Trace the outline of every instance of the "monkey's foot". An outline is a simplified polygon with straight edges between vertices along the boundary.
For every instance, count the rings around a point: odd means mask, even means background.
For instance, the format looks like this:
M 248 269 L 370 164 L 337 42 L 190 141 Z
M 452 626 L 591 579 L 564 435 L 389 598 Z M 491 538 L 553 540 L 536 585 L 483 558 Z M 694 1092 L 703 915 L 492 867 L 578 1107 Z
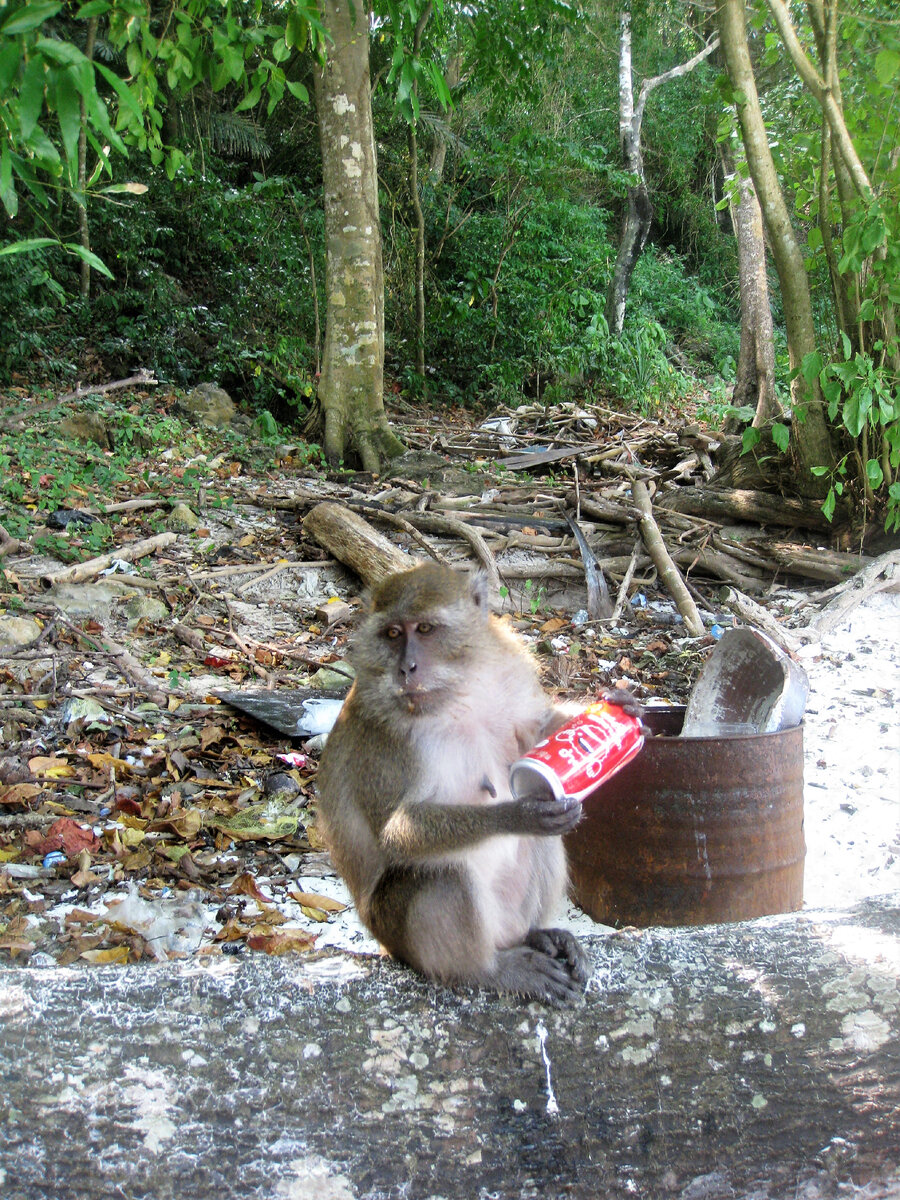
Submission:
M 532 930 L 522 944 L 498 953 L 495 971 L 490 979 L 484 981 L 499 990 L 557 1005 L 572 1004 L 581 996 L 590 973 L 589 961 L 574 937 L 563 930 Z
M 593 971 L 593 964 L 577 939 L 567 930 L 555 928 L 550 929 L 536 929 L 529 932 L 525 939 L 526 944 L 540 950 L 549 956 L 561 960 L 566 966 L 574 980 L 584 989 Z

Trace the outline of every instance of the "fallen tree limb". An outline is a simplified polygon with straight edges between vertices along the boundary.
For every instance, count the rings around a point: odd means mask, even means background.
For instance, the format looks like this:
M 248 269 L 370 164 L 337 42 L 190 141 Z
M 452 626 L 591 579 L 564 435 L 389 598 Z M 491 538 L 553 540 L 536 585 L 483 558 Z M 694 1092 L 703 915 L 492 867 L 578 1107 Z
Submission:
M 657 569 L 660 578 L 672 596 L 684 620 L 686 630 L 691 637 L 703 636 L 704 626 L 697 607 L 686 586 L 676 564 L 669 553 L 653 515 L 651 499 L 646 484 L 639 480 L 634 480 L 632 489 L 634 498 L 641 515 L 639 524 L 644 544 Z
M 303 520 L 303 532 L 356 573 L 367 586 L 374 586 L 392 574 L 412 568 L 421 560 L 403 553 L 358 514 L 344 505 L 332 502 L 323 502 L 316 505 Z
M 613 607 L 608 588 L 603 572 L 581 529 L 573 518 L 568 517 L 568 521 L 576 541 L 584 564 L 587 593 L 587 611 L 590 619 L 606 619 L 612 615 Z
M 742 489 L 719 489 L 712 487 L 685 487 L 662 492 L 656 499 L 657 508 L 720 520 L 727 520 L 820 530 L 826 530 L 830 527 L 818 502 L 773 495 L 765 492 Z
M 872 561 L 854 577 L 842 584 L 828 604 L 808 624 L 808 630 L 817 637 L 825 636 L 868 597 L 884 590 L 900 590 L 900 551 L 895 550 L 887 553 Z
M 177 536 L 174 532 L 164 532 L 153 537 L 118 548 L 111 552 L 85 561 L 59 571 L 41 576 L 40 582 L 43 588 L 48 589 L 58 584 L 84 582 L 99 575 L 117 560 L 132 562 L 151 554 L 176 542 Z
M 783 542 L 767 544 L 767 551 L 787 572 L 807 578 L 832 583 L 844 583 L 871 564 L 872 560 L 866 556 Z
M 487 574 L 492 592 L 496 595 L 499 591 L 501 582 L 494 556 L 483 537 L 475 528 L 458 518 L 429 513 L 409 513 L 406 518 L 417 528 L 424 531 L 458 537 L 468 542 Z
M 788 652 L 795 652 L 802 644 L 802 639 L 779 623 L 765 608 L 736 588 L 725 586 L 719 591 L 719 599 L 726 608 L 745 623 L 761 630 Z

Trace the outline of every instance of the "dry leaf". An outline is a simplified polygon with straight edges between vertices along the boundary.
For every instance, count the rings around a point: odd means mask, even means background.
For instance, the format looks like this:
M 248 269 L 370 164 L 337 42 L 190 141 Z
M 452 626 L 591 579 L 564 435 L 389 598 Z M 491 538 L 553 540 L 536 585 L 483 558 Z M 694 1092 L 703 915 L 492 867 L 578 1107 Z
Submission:
M 303 892 L 295 889 L 289 889 L 288 895 L 299 904 L 332 913 L 342 912 L 348 907 L 344 904 L 332 898 L 319 894 Z
M 306 952 L 314 948 L 316 936 L 303 930 L 282 930 L 275 933 L 258 935 L 254 933 L 247 937 L 247 944 L 249 948 L 273 955 L 281 955 L 292 952 Z
M 79 957 L 93 964 L 98 965 L 117 963 L 123 964 L 129 961 L 130 948 L 126 945 L 119 945 L 111 948 L 87 950 L 82 952 Z
M 32 846 L 34 853 L 43 856 L 54 851 L 62 851 L 68 859 L 84 849 L 92 850 L 99 844 L 99 840 L 90 827 L 84 828 L 76 821 L 68 817 L 62 817 L 53 823 L 46 835 Z
M 34 775 L 50 779 L 65 778 L 70 778 L 76 775 L 76 770 L 64 760 L 53 756 L 37 756 L 29 760 L 28 764 L 29 768 Z
M 41 786 L 33 783 L 18 783 L 4 789 L 0 789 L 0 806 L 11 807 L 24 807 L 27 803 L 42 791 Z

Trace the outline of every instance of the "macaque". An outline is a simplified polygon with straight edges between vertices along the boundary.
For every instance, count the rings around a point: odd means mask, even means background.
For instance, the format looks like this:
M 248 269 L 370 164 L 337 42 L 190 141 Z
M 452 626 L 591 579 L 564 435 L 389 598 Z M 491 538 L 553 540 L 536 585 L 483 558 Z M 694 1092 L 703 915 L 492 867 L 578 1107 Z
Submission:
M 584 951 L 569 931 L 545 927 L 565 895 L 567 872 L 561 836 L 577 825 L 581 803 L 536 795 L 513 799 L 508 784 L 509 766 L 572 715 L 555 706 L 540 686 L 536 666 L 522 641 L 488 610 L 486 581 L 431 562 L 390 577 L 375 589 L 371 610 L 356 636 L 351 655 L 357 677 L 323 752 L 318 780 L 320 823 L 335 865 L 348 884 L 363 922 L 392 956 L 443 983 L 476 985 L 556 1004 L 570 1003 L 582 993 L 592 969 Z

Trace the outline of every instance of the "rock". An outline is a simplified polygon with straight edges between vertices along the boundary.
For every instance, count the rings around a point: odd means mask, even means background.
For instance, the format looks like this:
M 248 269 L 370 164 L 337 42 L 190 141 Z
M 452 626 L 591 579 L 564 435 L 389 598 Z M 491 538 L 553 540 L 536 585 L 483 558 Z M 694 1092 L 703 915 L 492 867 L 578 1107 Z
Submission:
M 101 582 L 82 584 L 56 584 L 46 595 L 70 617 L 94 616 L 102 616 L 114 602 L 126 595 L 134 594 L 135 588 L 124 579 L 115 579 L 108 577 Z
M 355 674 L 349 664 L 343 663 L 341 673 L 323 666 L 311 676 L 308 681 L 313 687 L 324 691 L 335 690 L 347 690 Z
M 191 533 L 200 527 L 200 520 L 186 504 L 180 502 L 173 505 L 166 523 L 168 529 L 177 533 Z
M 200 384 L 178 402 L 178 409 L 196 422 L 216 427 L 224 427 L 231 424 L 236 414 L 235 405 L 226 391 L 215 384 L 207 382 Z
M 58 429 L 63 436 L 84 442 L 93 442 L 103 449 L 113 449 L 113 437 L 104 420 L 97 414 L 93 412 L 79 413 L 65 419 L 59 424 Z
M 41 626 L 34 619 L 13 616 L 8 615 L 0 615 L 0 647 L 24 647 L 37 639 L 41 632 Z
M 130 599 L 125 606 L 125 611 L 129 619 L 129 626 L 138 624 L 142 620 L 156 624 L 167 621 L 171 615 L 169 608 L 164 602 L 154 597 L 139 594 Z

